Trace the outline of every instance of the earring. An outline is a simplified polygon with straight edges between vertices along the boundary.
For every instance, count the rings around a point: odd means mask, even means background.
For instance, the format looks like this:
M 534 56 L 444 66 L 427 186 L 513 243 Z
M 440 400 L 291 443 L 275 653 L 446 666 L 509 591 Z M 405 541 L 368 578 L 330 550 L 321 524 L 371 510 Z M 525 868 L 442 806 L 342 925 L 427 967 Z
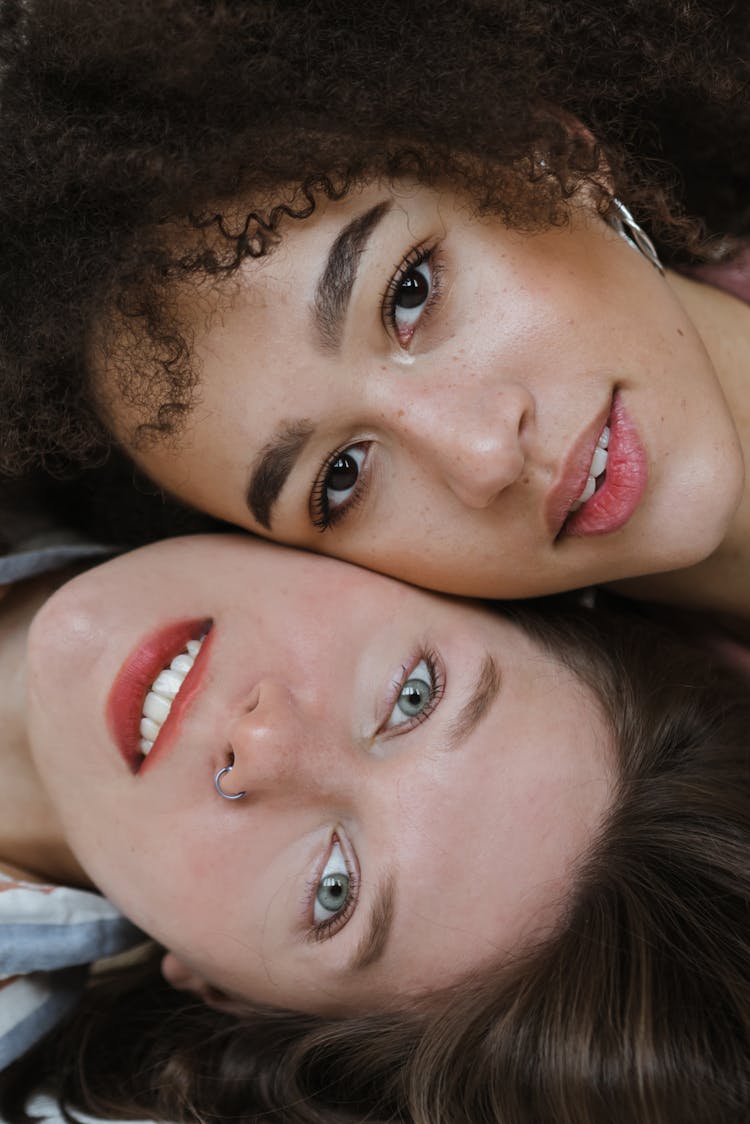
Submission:
M 221 784 L 222 779 L 224 775 L 230 773 L 234 767 L 233 763 L 219 770 L 215 776 L 214 781 L 214 785 L 217 792 L 222 798 L 232 801 L 242 799 L 246 794 L 246 790 L 233 794 L 229 794 L 223 791 Z
M 610 226 L 630 245 L 637 250 L 663 275 L 664 271 L 653 242 L 636 221 L 626 206 L 618 199 L 613 197 L 608 211 L 605 217 Z

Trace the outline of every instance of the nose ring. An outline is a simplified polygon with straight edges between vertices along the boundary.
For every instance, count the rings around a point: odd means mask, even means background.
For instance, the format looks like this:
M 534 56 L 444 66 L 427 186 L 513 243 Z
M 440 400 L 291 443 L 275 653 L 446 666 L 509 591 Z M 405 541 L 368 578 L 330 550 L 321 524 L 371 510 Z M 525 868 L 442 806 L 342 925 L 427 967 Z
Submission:
M 234 766 L 233 763 L 220 769 L 215 776 L 214 781 L 214 785 L 217 792 L 222 798 L 232 801 L 242 799 L 246 794 L 246 790 L 233 794 L 229 794 L 224 791 L 221 786 L 221 781 L 225 774 L 231 773 Z

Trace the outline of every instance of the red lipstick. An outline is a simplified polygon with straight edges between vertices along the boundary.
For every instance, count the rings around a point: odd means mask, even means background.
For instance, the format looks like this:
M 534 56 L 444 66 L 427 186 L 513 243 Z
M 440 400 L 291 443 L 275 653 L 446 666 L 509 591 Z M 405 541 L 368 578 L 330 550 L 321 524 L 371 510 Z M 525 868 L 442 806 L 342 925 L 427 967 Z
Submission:
M 128 656 L 114 680 L 106 705 L 106 721 L 114 741 L 131 772 L 138 773 L 157 756 L 161 756 L 177 734 L 181 719 L 198 689 L 206 663 L 206 650 L 210 640 L 211 619 L 205 619 L 174 622 L 162 627 L 145 638 Z M 140 751 L 140 725 L 145 697 L 160 672 L 169 665 L 174 658 L 185 650 L 189 640 L 196 640 L 206 637 L 174 700 L 150 752 L 146 758 Z
M 620 394 L 616 392 L 609 421 L 610 433 L 606 472 L 603 484 L 577 511 L 569 516 L 564 525 L 562 534 L 566 536 L 602 535 L 614 532 L 626 524 L 637 508 L 645 491 L 648 478 L 648 463 L 646 453 L 637 430 L 623 404 Z

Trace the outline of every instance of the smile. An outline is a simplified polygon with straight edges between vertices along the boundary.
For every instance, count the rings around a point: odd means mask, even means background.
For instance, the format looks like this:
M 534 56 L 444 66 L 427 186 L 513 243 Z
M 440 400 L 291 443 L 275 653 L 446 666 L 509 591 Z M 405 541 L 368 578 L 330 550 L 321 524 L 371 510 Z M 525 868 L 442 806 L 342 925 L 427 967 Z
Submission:
M 139 746 L 142 755 L 147 756 L 153 747 L 154 743 L 171 712 L 172 706 L 193 667 L 205 639 L 205 635 L 198 639 L 188 641 L 183 652 L 177 655 L 159 674 L 145 697 L 139 730 L 141 736 Z
M 126 659 L 114 681 L 106 704 L 106 719 L 115 744 L 132 773 L 139 773 L 146 763 L 150 766 L 154 759 L 161 756 L 178 735 L 182 717 L 198 691 L 207 659 L 208 639 L 212 624 L 209 619 L 174 622 L 163 626 L 145 638 Z
M 628 522 L 639 506 L 646 489 L 648 478 L 648 464 L 647 455 L 636 426 L 628 414 L 619 391 L 614 394 L 610 413 L 595 442 L 593 452 L 587 453 L 583 465 L 588 467 L 582 488 L 579 480 L 577 498 L 571 503 L 558 535 L 559 539 L 609 534 L 618 530 Z
M 610 437 L 610 427 L 605 425 L 593 454 L 586 483 L 579 497 L 572 505 L 570 510 L 571 514 L 578 510 L 595 492 L 604 482 L 608 459 L 607 451 Z

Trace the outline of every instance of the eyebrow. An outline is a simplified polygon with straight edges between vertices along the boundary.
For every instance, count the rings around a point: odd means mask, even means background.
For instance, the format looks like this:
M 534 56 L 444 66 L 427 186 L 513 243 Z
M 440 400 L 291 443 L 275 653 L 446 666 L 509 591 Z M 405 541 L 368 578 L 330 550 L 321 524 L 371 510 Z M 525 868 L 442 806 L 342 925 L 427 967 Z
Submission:
M 347 973 L 357 973 L 369 967 L 382 957 L 387 944 L 392 927 L 395 913 L 395 879 L 393 873 L 389 873 L 381 882 L 376 892 L 364 933 L 347 967 Z
M 392 200 L 384 200 L 350 222 L 338 235 L 330 248 L 323 271 L 316 286 L 313 304 L 314 321 L 323 350 L 329 352 L 336 351 L 340 345 L 344 322 L 361 257 L 375 228 L 391 208 Z M 275 434 L 258 455 L 252 470 L 246 493 L 246 505 L 259 524 L 271 531 L 273 509 L 284 486 L 315 428 L 309 419 L 283 421 Z
M 287 479 L 314 430 L 312 422 L 306 419 L 282 422 L 273 438 L 260 452 L 253 467 L 246 494 L 247 505 L 258 522 L 267 529 L 271 530 L 272 510 Z
M 467 702 L 463 706 L 449 727 L 447 743 L 448 750 L 456 749 L 473 731 L 486 715 L 499 692 L 501 684 L 500 671 L 492 655 L 487 653 L 482 662 L 476 686 Z
M 392 200 L 384 200 L 350 222 L 337 236 L 330 249 L 325 266 L 316 287 L 313 303 L 313 311 L 315 324 L 322 348 L 326 352 L 334 352 L 338 350 L 343 332 L 344 322 L 361 257 L 374 230 L 391 208 Z

